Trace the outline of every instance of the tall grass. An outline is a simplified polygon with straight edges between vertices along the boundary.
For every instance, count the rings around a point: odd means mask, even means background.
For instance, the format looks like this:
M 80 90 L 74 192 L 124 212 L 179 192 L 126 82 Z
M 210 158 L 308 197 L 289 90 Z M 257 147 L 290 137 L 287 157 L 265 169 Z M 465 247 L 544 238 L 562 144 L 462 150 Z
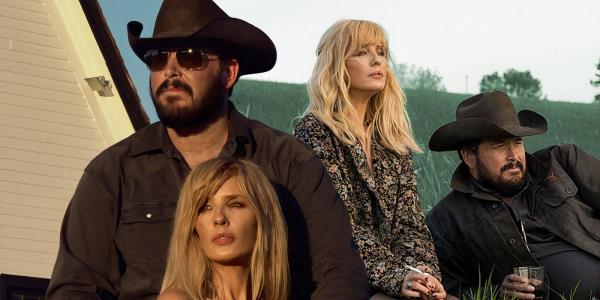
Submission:
M 415 136 L 424 153 L 414 156 L 414 169 L 417 175 L 418 187 L 423 208 L 427 211 L 450 190 L 449 181 L 459 161 L 456 152 L 433 153 L 427 149 L 428 140 L 435 130 L 446 123 L 455 120 L 455 110 L 459 102 L 471 95 L 414 90 L 406 90 L 408 101 L 407 108 L 410 115 Z M 596 157 L 600 157 L 600 105 L 590 104 L 543 101 L 528 101 L 514 100 L 518 110 L 525 109 L 533 110 L 545 116 L 549 122 L 549 131 L 545 134 L 525 139 L 526 148 L 530 153 L 550 145 L 562 143 L 573 143 Z M 304 84 L 294 84 L 246 80 L 242 80 L 236 85 L 232 99 L 238 109 L 249 117 L 263 122 L 277 129 L 291 133 L 294 119 L 304 111 L 308 102 L 308 96 Z

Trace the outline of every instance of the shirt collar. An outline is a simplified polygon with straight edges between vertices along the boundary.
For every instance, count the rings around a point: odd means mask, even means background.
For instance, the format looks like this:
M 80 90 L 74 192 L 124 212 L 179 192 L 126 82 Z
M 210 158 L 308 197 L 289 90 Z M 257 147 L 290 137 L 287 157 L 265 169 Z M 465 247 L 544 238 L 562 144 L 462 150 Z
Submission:
M 137 136 L 136 137 L 132 144 L 131 156 L 137 156 L 141 154 L 153 152 L 162 151 L 167 153 L 171 152 L 175 150 L 175 148 L 167 134 L 166 128 L 162 122 L 156 122 L 152 124 L 139 131 L 133 136 Z
M 224 157 L 233 157 L 249 159 L 254 153 L 256 149 L 256 142 L 252 134 L 251 121 L 243 115 L 235 108 L 234 104 L 230 100 L 229 105 L 229 112 L 228 135 L 227 141 L 219 156 Z
M 251 121 L 244 116 L 236 109 L 230 100 L 229 106 L 228 138 L 219 156 L 224 157 L 230 157 L 249 158 L 254 154 L 256 147 L 256 143 L 252 135 L 251 128 Z M 136 138 L 132 145 L 131 156 L 135 156 L 146 153 L 161 151 L 174 156 L 177 151 L 167 133 L 166 128 L 162 122 L 156 122 L 139 131 L 135 134 Z

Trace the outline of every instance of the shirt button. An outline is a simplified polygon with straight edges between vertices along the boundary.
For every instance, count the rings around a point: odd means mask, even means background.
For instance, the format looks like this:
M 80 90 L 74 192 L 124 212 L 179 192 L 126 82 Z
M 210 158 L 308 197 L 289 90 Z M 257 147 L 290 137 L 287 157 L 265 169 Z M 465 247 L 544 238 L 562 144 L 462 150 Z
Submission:
M 565 187 L 565 192 L 569 194 L 571 193 L 571 189 L 567 187 L 566 189 Z
M 148 213 L 145 215 L 147 219 L 150 219 L 152 216 L 152 214 L 150 213 Z
M 513 238 L 511 238 L 508 240 L 509 244 L 514 245 L 516 242 L 517 241 Z
M 495 204 L 492 204 L 492 208 L 495 209 L 497 208 L 497 204 L 493 203 Z

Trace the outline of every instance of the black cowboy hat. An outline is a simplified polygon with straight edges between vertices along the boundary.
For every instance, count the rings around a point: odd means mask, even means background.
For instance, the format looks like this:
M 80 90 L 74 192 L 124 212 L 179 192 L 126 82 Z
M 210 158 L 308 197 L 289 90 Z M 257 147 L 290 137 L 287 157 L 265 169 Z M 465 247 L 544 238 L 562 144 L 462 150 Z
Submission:
M 446 151 L 459 149 L 465 142 L 487 138 L 512 137 L 519 137 L 537 135 L 546 132 L 547 128 L 547 120 L 541 115 L 529 110 L 522 110 L 517 113 L 510 98 L 506 93 L 499 91 L 486 92 L 470 97 L 459 104 L 456 111 L 456 121 L 451 122 L 441 127 L 434 132 L 429 141 L 429 148 L 433 151 Z
M 133 50 L 139 58 L 143 60 L 144 54 L 151 49 L 160 49 L 209 46 L 220 50 L 224 50 L 230 55 L 238 60 L 240 65 L 240 75 L 264 72 L 270 70 L 276 62 L 276 49 L 270 38 L 262 31 L 256 27 L 240 19 L 230 17 L 211 0 L 164 0 L 158 13 L 152 38 L 140 38 L 143 26 L 140 22 L 132 21 L 127 24 L 129 42 Z

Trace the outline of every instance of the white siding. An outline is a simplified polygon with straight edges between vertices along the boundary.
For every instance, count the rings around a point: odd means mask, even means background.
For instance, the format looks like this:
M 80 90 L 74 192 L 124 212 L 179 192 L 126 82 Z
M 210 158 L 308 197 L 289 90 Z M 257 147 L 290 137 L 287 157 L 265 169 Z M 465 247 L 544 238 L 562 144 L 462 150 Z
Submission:
M 114 132 L 107 123 L 115 115 L 103 116 L 121 103 L 117 95 L 111 99 L 101 99 L 85 84 L 84 77 L 101 75 L 110 78 L 98 49 L 82 54 L 79 48 L 71 42 L 86 43 L 90 49 L 95 45 L 89 28 L 81 25 L 87 23 L 76 0 L 0 0 L 0 273 L 49 278 L 56 257 L 61 221 L 71 196 L 84 168 L 91 159 L 116 139 Z M 118 118 L 127 118 L 122 107 L 117 109 Z M 85 32 L 73 37 L 73 30 Z M 65 17 L 65 12 L 76 16 Z M 102 101 L 109 103 L 108 109 Z M 93 56 L 95 61 L 87 62 Z M 99 65 L 95 69 L 88 66 Z

